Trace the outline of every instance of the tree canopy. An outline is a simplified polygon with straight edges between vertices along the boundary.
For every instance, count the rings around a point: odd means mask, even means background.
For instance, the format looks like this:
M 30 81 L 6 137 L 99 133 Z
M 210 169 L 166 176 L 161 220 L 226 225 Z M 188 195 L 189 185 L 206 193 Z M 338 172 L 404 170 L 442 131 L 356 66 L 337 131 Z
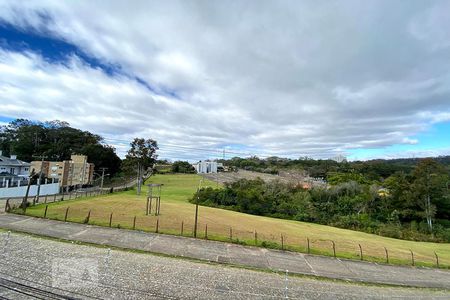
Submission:
M 8 156 L 14 154 L 20 159 L 29 162 L 37 159 L 33 155 L 46 155 L 48 160 L 56 161 L 69 160 L 72 154 L 80 154 L 87 155 L 89 162 L 94 163 L 96 168 L 106 167 L 112 176 L 119 171 L 121 163 L 121 159 L 116 155 L 115 150 L 112 146 L 105 144 L 102 137 L 87 131 L 83 131 L 72 127 L 66 122 L 57 120 L 46 122 L 38 122 L 22 119 L 17 119 L 4 126 L 0 126 L 0 148 L 3 152 L 3 154 Z

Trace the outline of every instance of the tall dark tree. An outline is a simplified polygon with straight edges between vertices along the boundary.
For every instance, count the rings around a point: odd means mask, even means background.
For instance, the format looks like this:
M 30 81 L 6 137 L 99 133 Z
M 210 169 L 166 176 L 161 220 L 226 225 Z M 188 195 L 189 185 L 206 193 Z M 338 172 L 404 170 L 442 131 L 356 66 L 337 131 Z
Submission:
M 89 161 L 94 163 L 96 168 L 106 167 L 111 175 L 115 174 L 120 168 L 120 159 L 116 154 L 114 148 L 104 144 L 101 136 L 85 131 L 70 127 L 68 123 L 63 121 L 35 122 L 22 119 L 18 119 L 0 127 L 0 150 L 2 150 L 4 155 L 9 155 L 13 154 L 17 155 L 19 159 L 26 161 L 31 161 L 35 159 L 32 155 L 46 155 L 48 160 L 60 161 L 70 159 L 71 154 L 84 154 L 88 156 Z

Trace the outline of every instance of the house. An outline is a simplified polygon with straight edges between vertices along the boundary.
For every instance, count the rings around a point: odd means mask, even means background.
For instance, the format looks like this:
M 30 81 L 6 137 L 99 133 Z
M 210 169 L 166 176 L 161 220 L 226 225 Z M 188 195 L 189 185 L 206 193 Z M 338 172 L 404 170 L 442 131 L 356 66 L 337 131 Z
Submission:
M 223 168 L 223 164 L 222 163 L 218 163 L 215 161 L 205 160 L 207 161 L 200 161 L 194 164 L 193 165 L 193 166 L 197 172 L 197 173 L 202 174 L 212 173 L 216 173 L 218 172 L 218 168 Z
M 30 163 L 25 162 L 17 159 L 17 155 L 12 155 L 8 157 L 2 155 L 2 151 L 0 149 L 0 187 L 18 185 L 23 185 L 27 183 L 30 172 Z
M 40 172 L 42 167 L 43 176 L 50 179 L 57 179 L 61 187 L 62 186 L 69 186 L 91 184 L 93 179 L 95 164 L 87 162 L 88 157 L 84 155 L 71 155 L 71 159 L 62 161 L 35 161 L 31 162 L 32 168 L 34 168 L 36 172 Z

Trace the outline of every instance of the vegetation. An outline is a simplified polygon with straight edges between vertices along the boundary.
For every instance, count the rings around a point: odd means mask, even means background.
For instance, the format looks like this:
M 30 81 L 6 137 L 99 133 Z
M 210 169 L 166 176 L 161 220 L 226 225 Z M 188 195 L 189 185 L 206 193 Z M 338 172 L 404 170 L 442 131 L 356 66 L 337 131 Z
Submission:
M 438 253 L 441 266 L 450 266 L 450 244 L 408 241 L 389 238 L 362 232 L 343 229 L 317 224 L 252 215 L 217 208 L 201 206 L 199 210 L 199 237 L 204 237 L 205 228 L 208 224 L 208 238 L 217 240 L 230 241 L 230 228 L 232 233 L 232 242 L 276 248 L 281 248 L 280 236 L 283 235 L 286 249 L 307 252 L 307 238 L 309 238 L 312 253 L 332 255 L 331 239 L 336 242 L 337 257 L 342 257 L 358 259 L 359 248 L 358 243 L 362 246 L 365 260 L 381 262 L 385 260 L 384 246 L 388 249 L 391 263 L 410 264 L 410 248 L 414 253 L 417 264 L 432 266 L 435 262 L 434 252 Z M 155 231 L 157 219 L 159 226 L 159 232 L 171 234 L 180 234 L 182 221 L 184 228 L 183 235 L 191 237 L 194 221 L 195 205 L 188 202 L 198 187 L 201 177 L 193 174 L 152 175 L 150 182 L 163 184 L 160 216 L 145 216 L 146 195 L 144 190 L 141 196 L 137 196 L 135 190 L 125 192 L 78 200 L 66 201 L 49 204 L 47 214 L 47 218 L 63 220 L 68 206 L 69 208 L 68 221 L 83 223 L 89 211 L 91 211 L 89 223 L 104 226 L 109 226 L 109 217 L 113 212 L 112 227 L 132 228 L 134 216 L 136 216 L 136 228 L 140 230 Z M 27 209 L 27 214 L 38 217 L 44 216 L 45 205 L 41 204 Z M 215 182 L 203 180 L 202 187 L 216 186 Z M 258 240 L 253 239 L 256 230 Z
M 337 173 L 330 176 L 330 182 L 334 184 L 327 188 L 315 188 L 311 190 L 305 190 L 300 187 L 275 181 L 267 183 L 260 179 L 252 180 L 243 179 L 225 185 L 224 189 L 203 188 L 190 200 L 204 205 L 225 208 L 247 213 L 294 220 L 312 222 L 374 233 L 391 237 L 417 240 L 450 242 L 450 194 L 448 190 L 449 176 L 442 165 L 431 159 L 423 159 L 410 174 L 396 173 L 387 178 L 383 183 L 371 181 L 359 174 Z
M 174 173 L 184 173 L 191 174 L 196 173 L 195 169 L 189 162 L 185 161 L 176 161 L 172 164 L 171 171 Z
M 122 168 L 125 174 L 135 174 L 138 167 L 145 171 L 153 167 L 157 159 L 156 150 L 158 150 L 158 146 L 156 141 L 152 139 L 136 138 L 130 143 L 131 147 L 128 151 L 125 159 L 122 164 Z
M 117 156 L 113 147 L 103 143 L 103 138 L 98 135 L 71 127 L 67 122 L 60 121 L 40 122 L 35 122 L 22 119 L 18 119 L 4 126 L 0 126 L 0 150 L 7 156 L 14 154 L 20 159 L 29 162 L 37 159 L 32 155 L 46 155 L 48 160 L 59 161 L 70 159 L 71 154 L 83 154 L 89 156 L 89 162 L 94 163 L 96 168 L 108 167 L 108 173 L 112 175 L 116 174 L 119 170 L 121 165 L 121 159 Z
M 381 159 L 365 161 L 358 161 L 350 162 L 346 161 L 339 163 L 332 160 L 325 160 L 321 159 L 317 160 L 306 157 L 295 159 L 272 157 L 261 159 L 257 157 L 243 158 L 235 157 L 228 160 L 218 160 L 226 165 L 252 171 L 276 174 L 282 170 L 299 170 L 304 171 L 312 177 L 319 177 L 327 179 L 331 175 L 338 173 L 355 174 L 360 174 L 368 180 L 381 181 L 398 172 L 402 172 L 408 174 L 413 170 L 420 160 L 419 158 L 394 159 L 388 160 Z M 447 172 L 450 168 L 450 156 L 442 156 L 434 159 L 439 163 L 446 166 Z

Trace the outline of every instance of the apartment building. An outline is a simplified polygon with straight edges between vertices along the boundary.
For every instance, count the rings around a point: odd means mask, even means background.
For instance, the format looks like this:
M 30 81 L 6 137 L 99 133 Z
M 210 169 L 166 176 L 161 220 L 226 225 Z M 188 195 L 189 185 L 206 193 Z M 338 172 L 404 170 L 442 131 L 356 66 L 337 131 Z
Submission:
M 94 164 L 88 162 L 88 157 L 84 155 L 71 155 L 71 160 L 59 161 L 35 161 L 31 162 L 31 169 L 35 168 L 35 172 L 40 172 L 42 167 L 43 172 L 43 176 L 50 179 L 58 179 L 60 186 L 69 186 L 89 184 L 92 183 L 94 172 Z

